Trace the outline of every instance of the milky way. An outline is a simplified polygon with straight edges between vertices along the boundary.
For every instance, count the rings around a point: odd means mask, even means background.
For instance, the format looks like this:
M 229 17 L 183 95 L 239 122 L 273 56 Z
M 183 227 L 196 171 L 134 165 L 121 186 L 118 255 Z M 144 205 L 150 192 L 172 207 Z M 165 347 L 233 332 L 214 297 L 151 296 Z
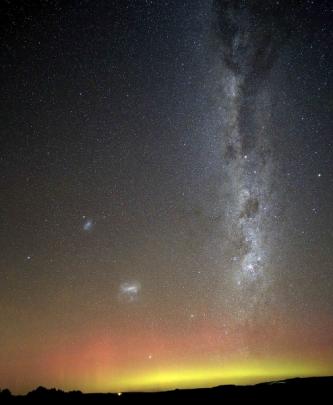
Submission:
M 22 2 L 11 0 L 1 2 L 0 99 L 0 386 L 21 394 L 41 385 L 69 390 L 97 391 L 154 390 L 232 384 L 244 384 L 290 377 L 333 374 L 333 360 L 332 139 L 332 7 L 330 1 L 198 0 L 169 1 L 109 0 Z
M 270 208 L 270 204 L 272 165 L 268 128 L 270 113 L 269 94 L 262 91 L 262 82 L 272 66 L 278 51 L 281 40 L 281 32 L 286 29 L 285 21 L 273 12 L 282 12 L 277 6 L 275 11 L 273 6 L 265 7 L 265 2 L 221 1 L 214 2 L 217 44 L 224 69 L 221 74 L 221 97 L 223 126 L 221 130 L 222 142 L 222 152 L 228 185 L 227 194 L 228 203 L 226 210 L 227 239 L 230 243 L 230 249 L 232 257 L 230 269 L 234 282 L 245 299 L 238 299 L 239 311 L 245 311 L 247 319 L 254 309 L 258 298 L 258 293 L 262 294 L 270 279 L 267 266 L 270 244 L 269 218 L 272 214 Z M 245 292 L 250 288 L 251 296 Z

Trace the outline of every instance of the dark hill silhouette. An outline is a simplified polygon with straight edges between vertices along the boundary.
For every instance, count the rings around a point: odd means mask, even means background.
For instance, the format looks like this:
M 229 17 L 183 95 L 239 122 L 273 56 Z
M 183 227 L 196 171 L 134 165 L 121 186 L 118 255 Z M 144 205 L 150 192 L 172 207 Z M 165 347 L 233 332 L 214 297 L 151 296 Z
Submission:
M 190 389 L 151 393 L 140 392 L 132 393 L 112 394 L 92 393 L 84 394 L 79 391 L 66 392 L 54 388 L 50 389 L 39 387 L 24 396 L 19 396 L 12 395 L 8 389 L 0 391 L 0 404 L 25 404 L 27 403 L 32 404 L 41 403 L 45 404 L 56 403 L 62 404 L 66 403 L 99 404 L 122 404 L 126 403 L 137 404 L 155 404 L 168 403 L 173 404 L 180 403 L 189 404 L 194 403 L 211 404 L 232 404 L 236 403 L 253 404 L 291 403 L 300 404 L 304 403 L 309 404 L 331 404 L 333 391 L 333 377 L 314 377 L 312 378 L 298 378 L 259 384 L 250 386 L 225 385 L 212 388 Z

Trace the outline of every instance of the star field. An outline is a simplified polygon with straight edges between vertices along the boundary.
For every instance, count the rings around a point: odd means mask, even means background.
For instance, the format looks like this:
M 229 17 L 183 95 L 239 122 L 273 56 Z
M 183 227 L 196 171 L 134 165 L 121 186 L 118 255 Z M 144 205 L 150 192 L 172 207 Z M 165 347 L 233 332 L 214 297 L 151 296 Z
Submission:
M 228 383 L 247 383 L 289 377 L 333 374 L 333 259 L 332 46 L 332 7 L 329 1 L 230 1 L 226 0 L 66 1 L 17 2 L 9 0 L 1 4 L 0 187 L 0 250 L 0 385 L 20 394 L 40 385 L 87 391 L 114 391 L 209 386 Z

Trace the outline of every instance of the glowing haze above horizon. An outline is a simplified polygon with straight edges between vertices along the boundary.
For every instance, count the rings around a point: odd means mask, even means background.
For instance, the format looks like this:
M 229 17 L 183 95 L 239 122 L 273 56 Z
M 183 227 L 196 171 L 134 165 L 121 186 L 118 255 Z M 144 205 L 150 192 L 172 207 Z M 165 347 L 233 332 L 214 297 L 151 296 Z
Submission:
M 333 278 L 332 51 L 332 8 L 329 1 L 237 1 L 219 0 L 51 1 L 45 2 L 1 2 L 1 39 L 0 236 L 0 386 L 22 394 L 40 385 L 68 390 L 99 391 L 154 390 L 227 384 L 243 384 L 300 376 L 333 375 Z

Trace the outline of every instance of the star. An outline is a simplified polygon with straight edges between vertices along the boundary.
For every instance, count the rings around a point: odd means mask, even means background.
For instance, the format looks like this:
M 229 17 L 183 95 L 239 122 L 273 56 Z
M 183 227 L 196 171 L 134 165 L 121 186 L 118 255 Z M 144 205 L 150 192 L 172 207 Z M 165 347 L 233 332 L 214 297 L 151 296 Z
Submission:
M 83 8 L 55 1 L 43 2 L 41 9 L 12 1 L 5 2 L 2 68 L 4 74 L 0 102 L 6 107 L 1 142 L 1 222 L 0 295 L 2 304 L 0 359 L 1 382 L 19 393 L 44 383 L 66 389 L 120 393 L 135 390 L 177 388 L 239 382 L 305 374 L 333 372 L 333 327 L 326 327 L 333 316 L 331 226 L 330 197 L 333 193 L 331 96 L 329 91 L 333 54 L 329 49 L 331 7 L 320 1 L 289 2 L 260 0 L 160 1 L 147 0 L 139 2 L 85 1 Z

